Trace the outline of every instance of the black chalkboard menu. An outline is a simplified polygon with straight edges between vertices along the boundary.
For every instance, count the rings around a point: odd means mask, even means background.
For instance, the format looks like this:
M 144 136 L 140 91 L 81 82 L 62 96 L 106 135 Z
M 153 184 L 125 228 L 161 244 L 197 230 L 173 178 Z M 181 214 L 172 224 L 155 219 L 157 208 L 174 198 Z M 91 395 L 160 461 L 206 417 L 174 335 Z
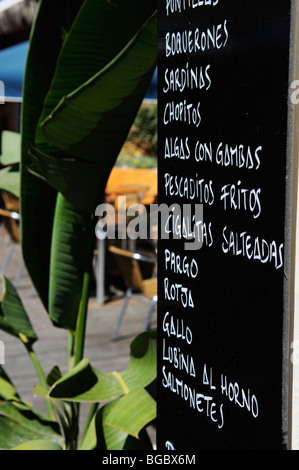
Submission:
M 284 361 L 285 342 L 290 329 L 288 304 L 286 296 L 288 280 L 290 189 L 292 158 L 290 131 L 291 114 L 289 91 L 293 29 L 294 1 L 284 0 L 158 0 L 159 23 L 158 70 L 159 203 L 160 221 L 158 292 L 159 297 L 158 316 L 159 349 L 158 354 L 158 404 L 157 437 L 159 449 L 193 450 L 226 449 L 284 449 L 288 447 L 287 422 L 287 392 L 289 377 Z

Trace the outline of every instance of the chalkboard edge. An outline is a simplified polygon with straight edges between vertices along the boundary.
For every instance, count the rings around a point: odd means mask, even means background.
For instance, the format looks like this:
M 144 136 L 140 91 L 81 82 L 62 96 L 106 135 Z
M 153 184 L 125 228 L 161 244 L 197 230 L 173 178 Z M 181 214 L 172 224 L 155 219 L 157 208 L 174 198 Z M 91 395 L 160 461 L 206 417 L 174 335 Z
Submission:
M 298 131 L 299 125 L 299 112 L 298 105 L 291 104 L 291 96 L 288 96 L 288 133 L 287 137 L 286 180 L 285 217 L 285 252 L 284 275 L 284 304 L 283 327 L 283 358 L 282 371 L 283 375 L 282 386 L 282 430 L 283 448 L 290 450 L 292 449 L 293 403 L 293 366 L 291 360 L 291 346 L 294 340 L 295 304 L 295 300 L 296 286 L 295 282 L 296 268 L 296 248 L 298 197 L 298 155 L 299 147 L 298 143 L 299 135 Z M 298 0 L 291 0 L 291 19 L 290 42 L 289 79 L 289 91 L 291 88 L 291 84 L 299 75 L 299 62 L 297 59 L 299 52 L 299 38 L 298 31 L 299 19 Z

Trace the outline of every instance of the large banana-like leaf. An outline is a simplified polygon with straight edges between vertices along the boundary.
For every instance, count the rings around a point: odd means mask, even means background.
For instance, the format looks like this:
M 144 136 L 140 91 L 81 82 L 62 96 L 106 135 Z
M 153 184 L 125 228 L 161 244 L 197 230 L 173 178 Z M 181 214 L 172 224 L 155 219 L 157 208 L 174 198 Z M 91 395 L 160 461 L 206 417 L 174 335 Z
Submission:
M 14 401 L 19 400 L 19 396 L 17 391 L 15 387 L 3 368 L 4 367 L 0 366 L 0 398 L 1 400 Z
M 156 35 L 152 34 L 151 39 L 144 43 L 145 32 L 149 29 L 148 25 L 137 35 L 142 26 L 155 10 L 155 2 L 151 0 L 126 0 L 111 2 L 104 0 L 86 0 L 67 35 L 57 62 L 56 71 L 43 105 L 34 139 L 26 144 L 31 156 L 30 166 L 26 155 L 27 166 L 34 178 L 39 177 L 42 185 L 47 182 L 57 196 L 55 211 L 52 205 L 49 212 L 48 230 L 53 231 L 53 241 L 33 238 L 38 246 L 34 245 L 26 237 L 26 251 L 35 250 L 45 252 L 46 261 L 43 270 L 50 278 L 50 302 L 45 294 L 45 283 L 36 278 L 34 282 L 46 305 L 53 322 L 74 331 L 84 272 L 90 269 L 92 259 L 94 224 L 92 220 L 95 207 L 101 200 L 108 177 L 150 82 L 156 59 Z M 47 123 L 55 108 L 56 119 L 51 122 L 54 126 L 54 132 L 68 124 L 70 132 L 65 134 L 66 144 L 61 137 L 59 142 L 46 133 Z M 79 107 L 79 128 L 84 128 L 84 134 L 78 131 L 76 114 L 65 113 L 65 103 L 64 96 L 68 96 L 67 101 L 72 100 L 72 104 Z M 119 101 L 107 105 L 107 88 L 100 86 L 109 75 L 111 79 L 109 85 L 109 100 L 114 94 Z M 132 61 L 132 52 L 143 42 L 143 53 Z M 33 260 L 27 268 L 37 274 L 42 266 Z M 39 216 L 30 222 L 34 225 L 27 233 L 38 233 Z M 115 78 L 115 68 L 119 63 L 128 64 L 130 74 L 126 73 L 127 68 L 118 69 L 118 74 Z M 80 141 L 76 148 L 73 144 L 80 136 Z M 101 106 L 94 107 L 95 102 Z M 54 200 L 52 192 L 50 201 Z
M 59 447 L 63 446 L 64 441 L 63 437 L 59 432 L 59 427 L 57 424 L 35 412 L 30 406 L 20 401 L 12 403 L 8 402 L 2 402 L 0 405 L 0 449 L 11 449 L 28 441 L 39 440 L 37 441 L 43 440 L 50 441 Z
M 131 343 L 130 360 L 126 369 L 120 372 L 101 372 L 92 367 L 87 359 L 84 359 L 67 374 L 56 382 L 49 391 L 49 397 L 77 402 L 99 402 L 111 400 L 127 393 L 136 387 L 145 387 L 151 383 L 156 377 L 156 337 L 154 332 L 143 332 Z
M 43 439 L 34 439 L 36 440 L 31 440 L 23 443 L 9 450 L 20 450 L 24 451 L 25 450 L 29 451 L 36 450 L 38 451 L 43 450 L 49 451 L 52 450 L 56 451 L 58 450 L 62 450 L 62 448 L 59 444 L 49 440 Z
M 85 0 L 84 4 L 72 26 L 70 33 L 65 40 L 58 60 L 55 74 L 40 117 L 40 123 L 49 116 L 63 97 L 73 92 L 94 76 L 117 56 L 126 46 L 156 10 L 156 0 L 115 0 L 111 1 L 103 0 Z M 36 143 L 40 149 L 42 145 L 48 146 L 39 127 L 36 129 Z M 81 108 L 82 115 L 80 121 L 83 126 L 87 114 L 89 114 L 89 109 Z M 89 158 L 85 154 L 83 158 Z M 118 83 L 114 89 L 117 90 Z
M 50 140 L 77 157 L 73 162 L 65 158 L 48 158 L 38 159 L 34 170 L 38 172 L 38 163 L 42 161 L 43 166 L 40 170 L 40 174 L 61 193 L 57 201 L 53 234 L 50 271 L 49 314 L 53 321 L 71 329 L 75 329 L 76 311 L 80 299 L 84 272 L 89 271 L 93 249 L 93 231 L 92 212 L 100 201 L 109 175 L 147 89 L 154 69 L 156 50 L 156 25 L 153 19 L 114 62 L 62 102 L 42 127 Z M 61 172 L 61 166 L 67 167 L 68 171 Z M 84 120 L 81 119 L 84 110 Z M 59 138 L 55 139 L 58 132 Z
M 46 449 L 57 450 L 63 448 L 64 439 L 60 432 L 59 425 L 36 411 L 27 403 L 22 402 L 16 389 L 11 381 L 2 367 L 0 367 L 0 449 L 39 450 Z
M 156 416 L 156 404 L 153 398 L 141 387 L 136 387 L 125 395 L 99 409 L 93 419 L 86 435 L 81 445 L 80 450 L 118 450 L 129 449 L 130 441 L 134 437 L 134 450 L 145 450 L 151 448 L 148 440 L 140 439 L 143 430 Z M 135 404 L 138 403 L 138 408 Z
M 57 193 L 46 183 L 32 174 L 28 170 L 28 148 L 34 141 L 34 137 L 44 101 L 49 89 L 56 67 L 57 59 L 60 52 L 64 37 L 70 27 L 83 0 L 40 0 L 36 17 L 32 28 L 24 80 L 21 127 L 21 191 L 22 245 L 24 260 L 33 282 L 46 309 L 48 305 L 48 295 L 50 252 L 53 220 Z
M 3 291 L 2 298 L 0 302 L 0 328 L 8 333 L 21 339 L 25 344 L 32 344 L 37 340 L 37 336 L 34 330 L 20 298 L 13 284 L 2 274 L 3 286 Z
M 95 415 L 81 444 L 81 450 L 92 450 L 99 449 L 119 450 L 131 446 L 134 439 L 134 448 L 145 450 L 150 445 L 148 438 L 140 440 L 141 432 L 156 416 L 156 405 L 155 401 L 144 388 L 156 378 L 156 332 L 144 332 L 136 337 L 131 344 L 130 359 L 128 366 L 124 371 L 107 373 L 98 371 L 92 367 L 87 359 L 83 359 L 71 372 L 57 381 L 52 387 L 49 393 L 51 398 L 59 398 L 65 400 L 79 402 L 111 402 L 101 407 Z
M 63 98 L 41 124 L 41 130 L 47 139 L 55 145 L 70 154 L 88 161 L 98 162 L 99 158 L 103 159 L 102 152 L 109 151 L 110 146 L 119 150 L 119 139 L 114 138 L 121 132 L 121 143 L 126 136 L 132 122 L 135 117 L 153 74 L 156 62 L 157 45 L 156 34 L 156 17 L 152 17 L 143 28 L 112 61 L 77 89 Z M 92 130 L 95 134 L 93 140 L 87 138 Z M 105 126 L 101 123 L 105 119 Z M 126 114 L 127 121 L 123 120 Z M 36 141 L 38 146 L 39 142 L 37 137 Z
M 116 58 L 103 69 L 73 92 L 63 98 L 47 118 L 42 122 L 37 133 L 36 144 L 29 149 L 31 160 L 30 170 L 66 197 L 76 208 L 91 212 L 95 209 L 95 200 L 98 194 L 103 191 L 107 179 L 139 108 L 152 76 L 156 59 L 156 18 L 152 18 Z M 65 155 L 55 153 L 58 147 L 63 151 Z M 56 147 L 51 146 L 50 142 L 54 143 Z
M 145 389 L 138 387 L 135 387 L 126 394 L 108 405 L 104 415 L 104 419 L 103 422 L 105 426 L 119 430 L 120 430 L 135 437 L 138 437 L 140 431 L 149 423 L 155 419 L 156 415 L 156 402 L 148 393 Z M 137 402 L 139 406 L 135 406 Z

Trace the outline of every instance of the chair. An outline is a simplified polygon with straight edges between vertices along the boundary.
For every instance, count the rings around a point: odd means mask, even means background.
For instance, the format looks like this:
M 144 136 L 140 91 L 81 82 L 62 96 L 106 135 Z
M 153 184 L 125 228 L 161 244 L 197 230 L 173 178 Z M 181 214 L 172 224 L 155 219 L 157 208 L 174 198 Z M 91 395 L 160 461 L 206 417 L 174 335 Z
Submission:
M 157 277 L 144 278 L 140 264 L 140 262 L 155 265 L 157 261 L 153 258 L 140 254 L 121 249 L 115 246 L 109 246 L 109 250 L 114 256 L 117 265 L 124 280 L 126 288 L 126 292 L 124 302 L 120 314 L 113 331 L 111 338 L 112 342 L 116 339 L 119 329 L 127 308 L 128 303 L 134 292 L 142 293 L 147 299 L 150 299 L 150 303 L 145 323 L 143 329 L 144 332 L 148 329 L 150 322 L 157 300 Z
M 17 244 L 21 242 L 19 226 L 20 214 L 19 216 L 20 210 L 20 206 L 19 199 L 13 195 L 5 191 L 0 191 L 0 193 L 4 204 L 4 208 L 0 208 L 0 216 L 4 217 L 6 228 L 10 237 L 13 242 Z
M 129 207 L 134 207 L 134 205 L 139 204 L 144 192 L 147 190 L 147 186 L 140 184 L 121 184 L 114 187 L 110 186 L 106 187 L 104 204 L 101 208 L 106 212 L 105 205 L 111 206 L 112 211 L 109 210 L 104 219 L 107 225 L 107 231 L 106 236 L 101 227 L 96 226 L 97 246 L 94 252 L 96 256 L 96 265 L 95 270 L 96 278 L 97 300 L 100 305 L 103 305 L 105 300 L 105 264 L 106 238 L 117 238 L 121 240 L 121 249 L 135 251 L 135 240 L 130 237 L 128 231 L 128 224 L 135 216 L 129 216 L 127 212 Z M 99 223 L 101 218 L 100 216 Z
M 5 258 L 1 267 L 1 273 L 5 274 L 12 258 L 13 253 L 15 248 L 21 241 L 19 223 L 20 225 L 20 214 L 19 199 L 13 195 L 5 191 L 0 191 L 0 194 L 5 208 L 0 208 L 0 217 L 3 217 L 4 223 L 5 228 L 9 236 L 11 243 L 10 247 Z M 17 287 L 21 278 L 22 274 L 24 270 L 24 264 L 23 259 L 20 263 L 18 272 L 14 280 L 13 284 Z

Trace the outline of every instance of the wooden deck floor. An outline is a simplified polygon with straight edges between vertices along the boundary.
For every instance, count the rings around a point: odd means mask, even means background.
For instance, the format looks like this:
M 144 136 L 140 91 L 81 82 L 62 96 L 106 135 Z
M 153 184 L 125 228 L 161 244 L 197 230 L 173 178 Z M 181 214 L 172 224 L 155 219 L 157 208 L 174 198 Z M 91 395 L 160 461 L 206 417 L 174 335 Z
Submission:
M 141 332 L 146 318 L 146 305 L 137 298 L 130 301 L 124 321 L 119 331 L 119 336 L 115 342 L 111 342 L 110 337 L 123 301 L 122 292 L 118 292 L 114 298 L 101 307 L 95 297 L 90 296 L 86 333 L 85 350 L 84 355 L 96 369 L 103 371 L 121 370 L 125 368 L 129 359 L 129 345 L 136 335 Z M 39 358 L 45 373 L 49 372 L 54 365 L 58 365 L 64 374 L 66 370 L 66 356 L 68 340 L 68 336 L 65 330 L 53 327 L 38 298 L 34 293 L 30 279 L 25 269 L 19 282 L 18 291 L 39 339 L 35 344 L 35 350 Z M 35 370 L 21 342 L 0 330 L 0 338 L 5 344 L 5 369 L 14 383 L 23 400 L 31 402 L 37 410 L 44 411 L 44 405 L 43 400 L 33 395 L 33 387 L 37 382 Z M 6 275 L 13 282 L 21 262 L 21 247 L 16 245 Z M 2 266 L 10 245 L 5 242 L 3 227 L 0 227 L 0 269 Z M 156 311 L 153 316 L 150 328 L 156 328 Z M 154 433 L 152 429 L 151 434 L 154 440 Z M 81 418 L 84 420 L 84 410 Z

